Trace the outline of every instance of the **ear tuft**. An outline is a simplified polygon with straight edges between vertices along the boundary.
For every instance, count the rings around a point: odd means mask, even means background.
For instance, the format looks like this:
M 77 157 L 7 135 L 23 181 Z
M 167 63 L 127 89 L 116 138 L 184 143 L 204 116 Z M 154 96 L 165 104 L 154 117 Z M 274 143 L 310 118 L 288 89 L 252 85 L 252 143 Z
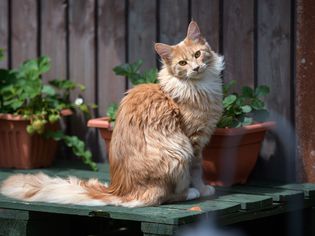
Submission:
M 154 47 L 156 52 L 158 53 L 161 58 L 167 61 L 170 60 L 171 53 L 172 51 L 172 47 L 169 45 L 161 43 L 155 43 Z
M 188 27 L 187 34 L 186 38 L 193 40 L 193 41 L 197 40 L 201 38 L 201 33 L 199 28 L 196 22 L 195 21 L 191 21 Z

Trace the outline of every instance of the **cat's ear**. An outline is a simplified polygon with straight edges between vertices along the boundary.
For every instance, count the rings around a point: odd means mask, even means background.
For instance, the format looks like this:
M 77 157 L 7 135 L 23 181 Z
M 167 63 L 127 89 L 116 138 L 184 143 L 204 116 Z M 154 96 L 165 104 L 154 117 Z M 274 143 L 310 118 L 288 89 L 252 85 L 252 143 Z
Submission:
M 167 61 L 169 61 L 171 57 L 172 49 L 173 48 L 169 45 L 161 43 L 155 43 L 154 47 L 156 52 L 158 53 L 161 58 Z
M 187 34 L 187 38 L 192 40 L 195 41 L 196 41 L 202 38 L 200 30 L 196 22 L 195 21 L 191 21 L 188 27 Z

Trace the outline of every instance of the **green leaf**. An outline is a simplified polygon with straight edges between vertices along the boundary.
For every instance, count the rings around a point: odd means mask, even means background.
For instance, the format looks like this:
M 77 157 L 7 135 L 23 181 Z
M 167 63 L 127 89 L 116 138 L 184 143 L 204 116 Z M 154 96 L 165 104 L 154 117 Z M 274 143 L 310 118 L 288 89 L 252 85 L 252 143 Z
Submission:
M 47 85 L 43 85 L 41 93 L 42 92 L 44 94 L 52 96 L 56 94 L 56 93 L 55 89 L 51 86 Z
M 0 60 L 1 62 L 4 58 L 4 49 L 2 48 L 0 48 Z
M 251 112 L 252 110 L 251 106 L 247 105 L 241 107 L 242 112 L 247 113 Z
M 241 90 L 243 96 L 246 97 L 250 98 L 254 96 L 254 92 L 253 89 L 247 86 L 244 86 Z
M 253 101 L 251 105 L 253 109 L 254 107 L 255 110 L 259 110 L 264 109 L 264 102 L 258 99 L 257 99 L 253 100 Z
M 155 83 L 159 82 L 157 80 L 157 69 L 153 68 L 155 69 L 152 69 L 144 73 L 144 79 L 145 83 Z
M 236 95 L 232 94 L 233 95 L 230 95 L 224 98 L 223 103 L 223 105 L 225 108 L 229 106 L 235 102 L 237 98 Z
M 233 122 L 233 117 L 227 116 L 222 116 L 217 126 L 217 127 L 222 128 L 231 127 Z
M 44 56 L 42 58 L 41 56 L 38 60 L 38 63 L 39 73 L 42 74 L 50 70 L 51 65 L 50 64 L 50 59 L 48 57 Z
M 224 94 L 227 94 L 236 84 L 237 83 L 236 80 L 231 80 L 229 81 L 223 85 L 223 90 Z
M 118 108 L 118 104 L 114 103 L 112 103 L 107 109 L 106 114 L 109 118 L 110 116 L 110 120 L 112 121 L 115 121 L 116 119 L 117 112 Z
M 269 94 L 270 90 L 270 88 L 269 87 L 264 85 L 262 85 L 258 86 L 255 90 L 255 95 L 258 97 L 263 97 Z

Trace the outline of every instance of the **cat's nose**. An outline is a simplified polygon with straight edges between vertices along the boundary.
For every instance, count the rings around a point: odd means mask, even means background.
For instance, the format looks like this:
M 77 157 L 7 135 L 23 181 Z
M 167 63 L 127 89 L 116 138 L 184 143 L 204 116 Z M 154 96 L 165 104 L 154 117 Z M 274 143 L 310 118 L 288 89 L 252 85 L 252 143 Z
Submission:
M 198 66 L 194 68 L 193 67 L 193 71 L 194 71 L 198 72 L 200 67 Z

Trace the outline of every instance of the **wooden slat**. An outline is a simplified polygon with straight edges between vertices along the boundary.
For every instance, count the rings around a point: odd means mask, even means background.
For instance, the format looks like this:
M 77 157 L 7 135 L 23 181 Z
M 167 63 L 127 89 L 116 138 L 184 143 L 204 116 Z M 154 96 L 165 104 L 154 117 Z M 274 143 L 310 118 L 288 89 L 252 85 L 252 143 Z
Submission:
M 98 3 L 98 72 L 98 85 L 97 89 L 98 93 L 98 101 L 99 113 L 102 117 L 106 114 L 106 110 L 109 104 L 113 102 L 119 102 L 121 99 L 125 90 L 126 82 L 124 78 L 115 76 L 112 70 L 114 66 L 124 63 L 126 59 L 125 51 L 126 53 L 125 44 L 126 37 L 125 30 L 125 2 L 121 1 L 99 0 Z
M 254 6 L 254 0 L 232 0 L 228 1 L 224 1 L 223 20 L 223 53 L 225 60 L 224 81 L 237 80 L 239 87 L 246 85 L 252 86 L 254 83 L 254 16 L 253 12 Z
M 105 116 L 107 107 L 114 102 L 119 103 L 125 91 L 126 85 L 126 79 L 120 76 L 116 76 L 112 70 L 116 66 L 126 62 L 126 43 L 127 38 L 125 28 L 125 9 L 126 11 L 125 1 L 98 0 L 98 10 L 97 15 L 98 23 L 97 46 L 98 50 L 97 55 L 97 63 L 98 67 L 97 76 L 98 83 L 97 90 L 98 98 L 97 96 L 98 112 L 99 116 Z M 105 151 L 104 142 L 98 132 L 98 141 L 100 148 L 100 159 L 104 159 L 106 155 Z
M 9 10 L 8 5 L 8 0 L 0 0 L 0 48 L 4 49 L 5 50 L 4 55 L 5 56 L 4 60 L 0 61 L 0 68 L 7 68 L 8 66 L 8 48 L 9 50 L 8 37 L 9 31 L 8 26 L 8 22 L 9 18 L 8 14 Z
M 66 58 L 66 4 L 64 0 L 55 0 L 53 1 L 41 1 L 41 54 L 47 56 L 51 59 L 52 66 L 50 71 L 43 76 L 44 80 L 48 80 L 58 78 L 66 79 L 66 69 L 67 65 Z
M 303 191 L 304 193 L 304 198 L 311 199 L 315 199 L 315 184 L 309 183 L 298 183 L 286 184 L 268 183 L 262 183 L 256 182 L 258 183 L 252 183 L 249 185 L 263 187 L 268 187 L 293 190 L 299 191 Z
M 22 1 L 16 0 L 11 1 L 12 10 L 11 14 L 11 18 L 12 26 L 11 24 L 12 40 L 11 44 L 12 46 L 11 53 L 12 51 L 12 66 L 16 67 L 21 64 L 24 60 L 37 57 L 37 0 L 26 0 Z
M 265 165 L 260 165 L 256 175 L 264 179 L 269 178 L 270 180 L 287 181 L 292 181 L 296 178 L 295 139 L 295 134 L 291 126 L 292 118 L 292 110 L 294 106 L 291 93 L 292 89 L 291 63 L 293 55 L 291 51 L 291 40 L 293 40 L 291 33 L 291 4 L 284 0 L 275 1 L 270 0 L 256 1 L 257 7 L 257 84 L 264 84 L 270 86 L 270 93 L 265 99 L 266 105 L 271 114 L 270 119 L 277 121 L 276 135 L 269 135 L 268 142 L 264 143 L 263 155 L 265 160 Z
M 297 201 L 301 201 L 302 203 L 304 196 L 303 191 L 299 191 L 286 189 L 279 189 L 268 187 L 262 187 L 242 186 L 234 186 L 230 188 L 224 187 L 217 187 L 218 192 L 219 191 L 231 193 L 242 193 L 260 195 L 264 195 L 272 197 L 274 202 L 280 202 Z
M 171 1 L 165 0 L 160 0 L 159 19 L 160 19 L 159 26 L 159 33 L 160 31 L 159 40 L 160 42 L 170 44 L 177 44 L 185 38 L 187 30 L 188 24 L 188 1 L 176 0 Z
M 196 211 L 202 213 L 208 213 L 220 215 L 223 214 L 229 214 L 235 212 L 236 212 L 241 209 L 241 207 L 240 203 L 236 202 L 230 202 L 218 201 L 214 199 L 210 200 L 208 200 L 198 199 L 198 200 L 183 202 L 178 202 L 180 203 L 162 205 L 160 206 L 161 208 L 174 209 L 180 209 L 190 211 Z
M 257 1 L 257 8 L 258 12 L 257 19 L 257 54 L 257 80 L 258 84 L 265 84 L 271 86 L 271 92 L 266 99 L 267 104 L 269 109 L 276 111 L 279 114 L 290 120 L 291 110 L 293 106 L 290 102 L 290 90 L 291 78 L 290 69 L 291 53 L 290 46 L 291 34 L 290 30 L 291 24 L 291 5 L 285 0 L 280 0 L 276 1 L 270 0 L 265 0 L 263 1 Z
M 95 4 L 94 0 L 69 0 L 69 62 L 70 60 L 69 69 L 69 79 L 78 83 L 85 84 L 86 89 L 82 94 L 86 103 L 90 104 L 95 103 L 95 78 L 96 74 L 95 69 L 95 23 L 94 25 Z M 97 142 L 94 129 L 87 129 L 86 124 L 87 120 L 81 115 L 71 116 L 71 133 L 85 140 L 89 147 L 94 151 L 96 151 Z M 79 94 L 74 92 L 72 98 L 75 99 Z
M 156 42 L 156 1 L 129 0 L 129 10 L 128 33 L 128 57 L 129 62 L 133 63 L 139 59 L 142 59 L 144 63 L 143 64 L 142 69 L 148 69 L 156 67 L 156 54 L 153 48 L 153 43 Z
M 272 207 L 272 202 L 273 202 L 271 197 L 258 195 L 248 194 L 228 194 L 226 195 L 220 196 L 216 199 L 222 201 L 236 202 L 241 204 L 241 209 L 244 210 L 248 211 L 259 210 L 270 208 Z
M 178 227 L 173 225 L 161 224 L 144 222 L 142 223 L 141 224 L 141 231 L 146 234 L 145 235 L 149 234 L 166 235 L 174 235 Z
M 191 1 L 191 13 L 192 19 L 196 21 L 198 24 L 203 35 L 204 35 L 212 49 L 217 52 L 219 51 L 219 43 L 220 45 L 219 38 L 220 33 L 219 24 L 219 16 L 220 12 L 219 7 L 219 0 L 211 0 L 213 1 L 205 0 L 194 0 L 196 1 Z

